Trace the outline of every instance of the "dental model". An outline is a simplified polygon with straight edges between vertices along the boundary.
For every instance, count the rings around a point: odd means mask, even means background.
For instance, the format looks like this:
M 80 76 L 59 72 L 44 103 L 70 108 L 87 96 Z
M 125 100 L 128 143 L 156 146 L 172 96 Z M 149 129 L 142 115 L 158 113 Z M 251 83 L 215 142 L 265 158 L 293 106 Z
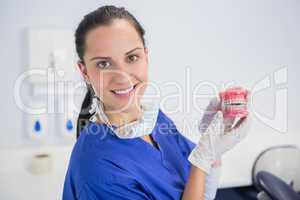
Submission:
M 246 89 L 239 87 L 234 87 L 224 91 L 219 94 L 221 101 L 221 108 L 225 119 L 233 120 L 234 121 L 231 127 L 232 129 L 240 119 L 245 117 L 248 115 L 247 106 L 247 98 L 248 92 Z

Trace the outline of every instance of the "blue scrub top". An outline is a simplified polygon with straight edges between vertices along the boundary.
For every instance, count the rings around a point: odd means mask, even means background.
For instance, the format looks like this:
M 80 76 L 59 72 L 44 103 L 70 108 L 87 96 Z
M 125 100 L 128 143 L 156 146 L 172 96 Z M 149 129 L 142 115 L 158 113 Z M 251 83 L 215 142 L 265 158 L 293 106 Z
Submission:
M 118 138 L 106 124 L 90 123 L 83 129 L 73 149 L 65 179 L 63 194 L 63 200 L 112 200 L 116 199 L 121 200 L 180 200 L 187 181 L 191 164 L 186 159 L 193 148 L 196 145 L 181 134 L 180 134 L 172 120 L 159 110 L 156 124 L 151 134 L 153 139 L 158 144 L 159 150 L 141 138 L 125 139 Z

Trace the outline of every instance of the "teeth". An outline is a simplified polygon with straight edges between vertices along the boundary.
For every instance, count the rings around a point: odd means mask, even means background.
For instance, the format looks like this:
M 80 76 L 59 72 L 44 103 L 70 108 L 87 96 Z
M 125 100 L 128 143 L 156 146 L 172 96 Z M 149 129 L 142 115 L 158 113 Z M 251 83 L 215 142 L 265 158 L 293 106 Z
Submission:
M 232 100 L 228 100 L 224 101 L 224 104 L 229 105 L 233 105 L 231 104 L 236 105 L 245 105 L 246 104 L 245 100 L 241 99 L 236 99 Z
M 235 106 L 229 105 L 225 108 L 233 110 L 237 110 L 245 108 L 245 105 L 241 105 Z
M 125 94 L 130 92 L 133 88 L 133 86 L 130 86 L 132 87 L 122 90 L 115 90 L 113 91 L 117 94 Z

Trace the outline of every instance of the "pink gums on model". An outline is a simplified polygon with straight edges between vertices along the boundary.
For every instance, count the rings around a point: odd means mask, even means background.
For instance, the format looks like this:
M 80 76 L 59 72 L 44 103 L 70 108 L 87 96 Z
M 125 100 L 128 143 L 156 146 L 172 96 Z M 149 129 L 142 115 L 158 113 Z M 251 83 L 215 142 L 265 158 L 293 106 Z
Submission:
M 248 92 L 247 90 L 240 87 L 233 87 L 235 88 L 231 88 L 219 93 L 219 97 L 220 96 L 223 114 L 225 118 L 233 118 L 238 117 L 242 118 L 247 116 L 248 115 L 247 106 L 247 98 Z

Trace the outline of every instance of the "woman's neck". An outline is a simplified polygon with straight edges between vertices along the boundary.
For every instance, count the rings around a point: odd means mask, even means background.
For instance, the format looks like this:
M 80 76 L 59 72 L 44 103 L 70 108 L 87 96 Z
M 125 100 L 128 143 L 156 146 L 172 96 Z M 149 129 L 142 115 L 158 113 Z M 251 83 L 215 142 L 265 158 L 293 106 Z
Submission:
M 136 120 L 140 118 L 142 116 L 143 112 L 142 108 L 140 106 L 133 109 L 119 112 L 112 112 L 108 113 L 104 111 L 110 122 L 112 126 L 113 125 L 118 127 Z

